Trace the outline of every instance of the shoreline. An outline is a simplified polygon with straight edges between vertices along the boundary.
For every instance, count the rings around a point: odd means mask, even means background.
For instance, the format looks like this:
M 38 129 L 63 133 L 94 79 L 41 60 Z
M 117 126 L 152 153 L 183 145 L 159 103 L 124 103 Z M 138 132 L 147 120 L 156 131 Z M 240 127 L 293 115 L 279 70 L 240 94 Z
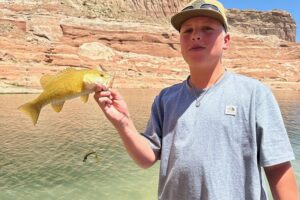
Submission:
M 300 82 L 262 82 L 266 85 L 271 88 L 272 91 L 283 91 L 296 92 L 300 92 Z M 37 94 L 42 92 L 44 90 L 40 89 L 32 88 L 17 86 L 11 86 L 9 87 L 0 87 L 0 94 Z M 151 89 L 160 90 L 166 87 L 162 86 L 163 87 L 145 87 L 139 86 L 141 87 L 116 87 L 114 88 L 121 89 L 148 89 L 153 90 Z

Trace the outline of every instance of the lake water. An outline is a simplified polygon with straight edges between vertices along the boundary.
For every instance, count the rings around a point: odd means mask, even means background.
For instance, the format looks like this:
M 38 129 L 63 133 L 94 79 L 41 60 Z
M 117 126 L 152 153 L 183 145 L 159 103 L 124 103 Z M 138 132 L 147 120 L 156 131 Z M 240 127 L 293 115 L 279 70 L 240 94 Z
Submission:
M 61 199 L 66 200 L 70 199 L 75 200 L 153 200 L 157 199 L 158 172 L 159 168 L 158 164 L 147 170 L 141 169 L 134 164 L 127 154 L 116 132 L 105 118 L 91 96 L 88 104 L 82 104 L 79 99 L 66 102 L 62 112 L 57 114 L 48 106 L 42 110 L 37 126 L 33 126 L 30 119 L 16 109 L 20 105 L 34 98 L 37 94 L 2 94 L 0 100 L 0 200 L 7 200 L 57 200 Z M 294 92 L 276 93 L 294 151 L 298 160 L 292 162 L 297 178 L 299 191 L 300 189 L 300 93 Z M 145 89 L 122 89 L 121 92 L 125 97 L 138 130 L 142 132 L 148 119 L 151 104 L 158 91 Z M 93 155 L 89 156 L 86 162 L 83 162 L 84 155 L 91 151 L 96 151 L 100 160 L 98 162 Z

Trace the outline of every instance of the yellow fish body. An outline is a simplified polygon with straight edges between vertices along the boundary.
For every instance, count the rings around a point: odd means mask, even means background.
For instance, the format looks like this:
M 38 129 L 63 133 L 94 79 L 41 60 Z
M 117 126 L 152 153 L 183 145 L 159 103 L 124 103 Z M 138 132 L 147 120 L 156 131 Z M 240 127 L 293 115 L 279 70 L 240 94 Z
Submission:
M 20 106 L 18 109 L 30 116 L 34 125 L 36 124 L 40 113 L 41 109 L 48 104 L 51 104 L 52 108 L 57 112 L 60 112 L 66 100 L 72 99 L 80 96 L 83 102 L 87 102 L 89 94 L 93 92 L 96 84 L 100 84 L 107 87 L 111 87 L 113 81 L 113 77 L 101 71 L 89 69 L 77 70 L 72 68 L 68 68 L 62 71 L 55 75 L 46 75 L 42 76 L 40 81 L 41 85 L 44 90 L 37 98 L 25 104 Z

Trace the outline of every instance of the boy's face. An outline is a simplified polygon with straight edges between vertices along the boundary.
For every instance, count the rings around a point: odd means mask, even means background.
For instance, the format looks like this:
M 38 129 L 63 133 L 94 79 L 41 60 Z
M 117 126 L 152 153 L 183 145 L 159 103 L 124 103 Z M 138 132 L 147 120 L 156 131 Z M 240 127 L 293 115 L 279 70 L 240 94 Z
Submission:
M 220 60 L 222 56 L 223 50 L 226 50 L 229 46 L 230 37 L 229 34 L 225 33 L 223 26 L 220 22 L 212 18 L 202 16 L 191 18 L 184 22 L 180 30 L 180 36 L 181 52 L 183 57 L 190 67 L 197 66 L 203 66 L 203 67 L 216 65 Z

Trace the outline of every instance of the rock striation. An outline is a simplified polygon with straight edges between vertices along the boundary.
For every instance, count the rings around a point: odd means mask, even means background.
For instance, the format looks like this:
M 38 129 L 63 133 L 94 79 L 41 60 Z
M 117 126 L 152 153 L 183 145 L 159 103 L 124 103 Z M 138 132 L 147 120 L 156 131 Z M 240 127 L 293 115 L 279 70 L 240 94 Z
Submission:
M 35 92 L 40 89 L 39 78 L 46 73 L 54 73 L 67 67 L 84 68 L 100 68 L 116 74 L 114 87 L 127 88 L 161 88 L 184 80 L 189 74 L 188 68 L 180 55 L 179 35 L 170 25 L 168 21 L 171 14 L 177 11 L 185 2 L 177 0 L 160 1 L 124 0 L 52 0 L 48 1 L 38 0 L 30 0 L 26 1 L 9 1 L 0 4 L 0 92 Z M 265 18 L 254 17 L 247 19 L 248 14 L 240 14 L 247 11 L 241 11 L 233 10 L 229 16 L 231 26 L 232 42 L 230 50 L 225 52 L 224 63 L 228 70 L 235 71 L 259 79 L 275 89 L 281 89 L 300 90 L 300 44 L 294 42 L 293 36 L 288 36 L 282 33 L 292 34 L 294 23 L 287 13 L 279 11 L 271 11 L 277 13 L 274 18 L 262 11 L 258 16 L 266 14 L 270 18 L 269 24 L 264 22 Z M 259 25 L 259 29 L 251 28 Z
M 231 9 L 228 13 L 228 22 L 232 28 L 233 27 L 239 31 L 245 33 L 260 35 L 274 35 L 281 39 L 292 42 L 295 42 L 296 34 L 296 24 L 290 13 L 284 11 L 278 10 L 274 10 L 266 12 L 261 11 L 249 10 L 243 10 Z

